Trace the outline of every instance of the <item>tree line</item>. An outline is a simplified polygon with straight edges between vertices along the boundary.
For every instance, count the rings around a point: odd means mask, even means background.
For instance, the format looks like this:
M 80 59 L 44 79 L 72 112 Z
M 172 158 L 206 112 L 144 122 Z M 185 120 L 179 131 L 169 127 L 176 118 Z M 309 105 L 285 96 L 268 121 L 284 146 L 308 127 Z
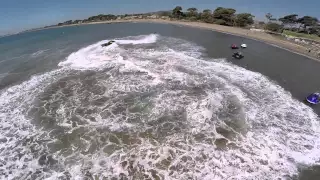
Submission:
M 60 26 L 65 25 L 78 24 L 79 22 L 84 23 L 100 21 L 108 21 L 117 19 L 117 16 L 112 14 L 106 14 L 108 15 L 100 14 L 98 15 L 89 17 L 89 18 L 82 20 L 73 20 L 75 21 L 69 20 L 62 23 L 59 23 L 56 25 Z
M 181 6 L 176 6 L 172 11 L 171 17 L 177 19 L 184 19 L 192 21 L 203 21 L 203 22 L 216 24 L 228 26 L 232 26 L 245 27 L 254 24 L 254 20 L 253 19 L 255 16 L 249 13 L 241 13 L 237 14 L 235 9 L 231 8 L 218 7 L 213 11 L 206 9 L 199 13 L 196 7 L 189 8 L 184 12 Z M 266 23 L 262 21 L 258 23 L 264 29 L 281 33 L 284 30 L 290 30 L 296 32 L 302 33 L 313 34 L 320 36 L 320 27 L 319 20 L 315 17 L 307 16 L 303 16 L 299 18 L 297 14 L 293 14 L 287 15 L 278 19 L 273 17 L 272 13 L 267 13 L 265 17 L 267 18 L 268 22 Z
M 161 16 L 169 17 L 170 19 L 179 20 L 198 21 L 208 23 L 223 25 L 227 26 L 246 27 L 250 25 L 254 24 L 254 18 L 255 16 L 249 13 L 237 13 L 235 9 L 231 8 L 218 7 L 214 10 L 206 9 L 200 12 L 195 7 L 187 8 L 184 12 L 182 6 L 176 6 L 173 10 L 167 11 L 161 11 L 154 13 L 148 13 L 118 15 L 118 16 L 111 14 L 106 15 L 102 14 L 96 16 L 92 16 L 86 19 L 82 20 L 69 20 L 58 24 L 58 26 L 64 25 L 77 24 L 80 22 L 83 23 L 99 21 L 103 21 L 116 20 L 118 17 L 123 18 L 129 16 L 143 16 L 143 18 L 155 14 Z M 319 21 L 317 18 L 309 16 L 304 16 L 300 17 L 296 14 L 287 15 L 278 19 L 274 18 L 270 12 L 265 15 L 268 21 L 267 23 L 261 21 L 258 24 L 260 27 L 270 31 L 280 32 L 281 33 L 284 29 L 302 33 L 313 34 L 320 36 L 320 28 Z
M 220 7 L 217 8 L 213 11 L 209 9 L 206 9 L 201 12 L 198 12 L 197 8 L 192 7 L 187 9 L 185 13 L 181 6 L 176 6 L 172 11 L 171 17 L 177 19 L 184 19 L 192 21 L 202 21 L 207 23 L 211 23 L 228 26 L 233 26 L 244 27 L 250 25 L 254 23 L 254 15 L 253 15 L 249 13 L 242 13 L 236 14 L 236 10 L 232 8 L 228 8 Z
M 269 22 L 269 26 L 273 27 L 272 30 L 276 31 L 280 31 L 284 29 L 289 30 L 296 32 L 310 34 L 314 34 L 320 36 L 320 26 L 319 21 L 316 17 L 306 16 L 299 17 L 297 14 L 293 14 L 287 15 L 278 19 L 274 18 L 273 18 L 272 14 L 268 13 L 265 15 Z M 278 21 L 277 20 L 281 22 L 281 24 L 277 25 L 275 25 L 274 21 Z
M 210 9 L 206 9 L 201 12 L 198 12 L 197 8 L 188 8 L 186 12 L 183 12 L 181 6 L 176 6 L 173 10 L 169 11 L 161 11 L 155 14 L 162 16 L 166 16 L 175 19 L 186 19 L 192 21 L 202 21 L 208 23 L 212 23 L 229 26 L 235 26 L 244 27 L 248 25 L 253 24 L 253 20 L 254 16 L 249 13 L 242 13 L 236 14 L 236 10 L 231 8 L 227 8 L 219 7 L 212 11 Z M 58 26 L 74 24 L 78 24 L 80 22 L 85 23 L 89 22 L 102 21 L 114 20 L 118 17 L 122 17 L 121 18 L 129 16 L 128 14 L 118 16 L 110 14 L 106 15 L 101 14 L 99 15 L 90 17 L 84 20 L 69 20 L 62 23 L 57 24 Z M 152 13 L 147 13 L 143 14 L 132 14 L 133 16 L 137 16 L 142 15 L 140 16 L 152 15 Z

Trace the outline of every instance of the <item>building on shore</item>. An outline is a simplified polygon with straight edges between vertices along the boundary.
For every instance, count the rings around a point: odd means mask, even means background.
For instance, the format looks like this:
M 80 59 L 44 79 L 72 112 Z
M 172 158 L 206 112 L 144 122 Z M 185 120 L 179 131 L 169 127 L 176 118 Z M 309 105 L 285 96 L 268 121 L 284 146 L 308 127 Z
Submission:
M 122 19 L 128 20 L 137 19 L 139 17 L 137 16 L 127 16 Z
M 155 14 L 151 15 L 146 17 L 149 19 L 155 19 L 159 18 L 159 16 Z
M 170 20 L 170 17 L 168 16 L 161 16 L 160 18 L 164 20 Z

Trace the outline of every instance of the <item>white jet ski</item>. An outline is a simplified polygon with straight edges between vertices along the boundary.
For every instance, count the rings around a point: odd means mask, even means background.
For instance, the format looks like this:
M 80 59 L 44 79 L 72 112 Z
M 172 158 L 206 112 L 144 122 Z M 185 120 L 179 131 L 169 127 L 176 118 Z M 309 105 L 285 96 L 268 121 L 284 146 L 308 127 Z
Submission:
M 247 45 L 245 44 L 241 44 L 241 48 L 247 48 Z

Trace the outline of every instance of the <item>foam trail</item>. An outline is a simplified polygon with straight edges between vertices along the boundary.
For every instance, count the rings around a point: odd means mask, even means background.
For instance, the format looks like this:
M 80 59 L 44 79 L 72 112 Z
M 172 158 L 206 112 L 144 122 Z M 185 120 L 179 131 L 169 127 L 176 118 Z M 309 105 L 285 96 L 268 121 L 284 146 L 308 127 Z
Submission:
M 152 35 L 144 36 L 139 36 L 139 38 L 142 37 L 141 39 L 127 40 L 116 40 L 115 39 L 116 43 L 121 44 L 131 44 L 135 45 L 140 44 L 146 44 L 155 43 L 157 41 L 158 35 L 156 34 L 150 34 Z M 136 36 L 135 38 L 137 38 Z
M 117 44 L 146 44 L 155 43 L 157 39 L 157 35 L 151 34 L 152 35 L 144 36 L 139 36 L 139 39 L 133 40 L 114 40 L 117 42 L 105 47 L 101 47 L 101 44 L 108 42 L 107 40 L 101 41 L 97 43 L 81 49 L 78 51 L 73 53 L 67 57 L 66 61 L 61 62 L 57 65 L 61 66 L 66 67 L 68 66 L 72 68 L 79 69 L 95 69 L 104 68 L 104 65 L 107 65 L 113 62 L 109 62 L 111 61 L 119 61 L 123 60 L 123 58 L 120 54 L 119 49 Z

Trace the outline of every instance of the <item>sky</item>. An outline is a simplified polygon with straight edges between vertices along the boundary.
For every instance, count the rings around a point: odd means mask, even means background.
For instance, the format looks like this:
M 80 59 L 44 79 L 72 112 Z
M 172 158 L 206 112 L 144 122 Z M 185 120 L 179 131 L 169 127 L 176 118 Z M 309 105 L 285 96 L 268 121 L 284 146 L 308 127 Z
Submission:
M 185 9 L 191 7 L 195 7 L 199 10 L 208 9 L 214 10 L 217 6 L 235 8 L 239 12 L 248 12 L 256 16 L 256 19 L 263 20 L 266 13 L 270 12 L 274 17 L 278 18 L 288 14 L 308 15 L 316 17 L 320 19 L 320 13 L 319 9 L 320 5 L 320 0 L 267 0 L 269 1 L 261 0 L 134 0 L 136 1 L 128 0 L 1 0 L 0 11 L 0 35 L 18 32 L 23 30 L 55 24 L 69 20 L 84 19 L 90 16 L 101 14 L 124 14 L 149 12 L 163 10 L 170 10 L 178 5 Z

